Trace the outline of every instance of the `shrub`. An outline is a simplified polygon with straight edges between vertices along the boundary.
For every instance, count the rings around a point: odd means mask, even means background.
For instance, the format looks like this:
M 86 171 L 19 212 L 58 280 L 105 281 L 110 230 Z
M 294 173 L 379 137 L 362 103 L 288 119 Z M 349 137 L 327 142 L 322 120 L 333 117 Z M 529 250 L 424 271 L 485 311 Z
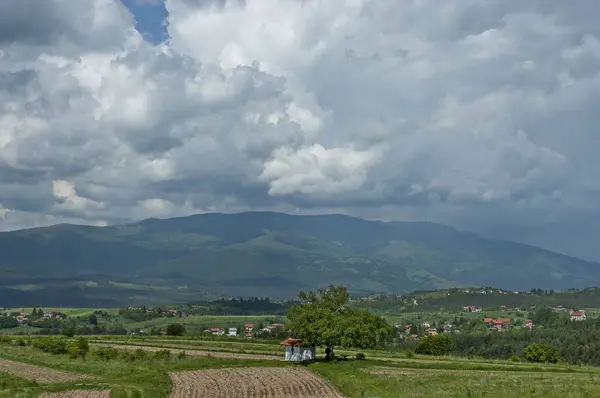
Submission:
M 119 358 L 120 351 L 115 348 L 111 347 L 98 347 L 93 350 L 92 353 L 95 356 L 99 359 L 104 360 L 111 360 Z
M 0 335 L 0 343 L 5 344 L 12 343 L 12 339 L 11 337 L 2 335 L 1 337 Z
M 555 347 L 545 344 L 532 344 L 525 349 L 525 357 L 529 362 L 544 363 L 557 363 L 560 358 L 559 352 Z
M 143 360 L 147 358 L 148 356 L 148 352 L 142 349 L 137 349 L 133 351 L 134 358 L 138 360 Z
M 511 355 L 508 359 L 510 360 L 508 361 L 515 362 L 520 362 L 521 360 L 522 359 L 518 356 L 516 355 Z
M 127 350 L 123 350 L 120 354 L 120 358 L 127 361 L 132 362 L 133 362 L 137 359 L 135 353 L 132 351 Z
M 22 346 L 23 347 L 27 345 L 27 343 L 24 338 L 19 338 L 16 340 L 16 344 L 19 346 Z
M 407 359 L 411 359 L 415 357 L 414 353 L 412 353 L 414 352 L 410 350 L 406 352 L 405 356 Z
M 169 360 L 171 356 L 171 354 L 170 350 L 160 350 L 153 353 L 153 359 L 158 360 Z
M 456 344 L 453 339 L 449 336 L 445 335 L 434 335 L 426 337 L 419 342 L 415 350 L 416 354 L 432 355 L 439 356 L 451 354 L 456 348 Z
M 183 325 L 176 323 L 175 323 L 167 325 L 166 334 L 172 336 L 183 336 L 185 333 L 185 328 Z
M 364 360 L 366 359 L 366 355 L 363 353 L 357 353 L 356 355 L 356 359 L 359 360 Z
M 37 348 L 45 352 L 53 354 L 66 354 L 68 351 L 68 345 L 66 340 L 58 338 L 48 337 L 40 338 L 33 341 L 32 345 Z
M 89 351 L 89 344 L 87 339 L 81 337 L 69 343 L 68 350 L 69 356 L 72 358 L 80 358 L 85 359 Z
M 61 334 L 65 336 L 66 337 L 70 337 L 68 338 L 74 337 L 75 333 L 75 329 L 73 328 L 67 328 L 63 330 Z

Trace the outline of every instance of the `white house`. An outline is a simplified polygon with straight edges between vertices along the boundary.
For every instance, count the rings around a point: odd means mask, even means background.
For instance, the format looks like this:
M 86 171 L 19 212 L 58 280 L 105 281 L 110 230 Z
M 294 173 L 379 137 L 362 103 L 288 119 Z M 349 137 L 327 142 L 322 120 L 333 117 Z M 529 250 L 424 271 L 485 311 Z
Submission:
M 237 336 L 238 334 L 238 332 L 237 328 L 229 328 L 228 331 L 227 335 L 230 336 Z
M 574 311 L 570 313 L 570 319 L 573 321 L 582 321 L 586 320 L 586 316 L 584 312 L 582 311 Z
M 216 328 L 211 328 L 210 331 L 212 335 L 220 336 L 224 335 L 224 331 L 222 329 Z
M 312 360 L 316 358 L 316 346 L 305 346 L 303 340 L 297 339 L 289 338 L 286 340 L 279 344 L 285 348 L 285 361 L 299 362 Z

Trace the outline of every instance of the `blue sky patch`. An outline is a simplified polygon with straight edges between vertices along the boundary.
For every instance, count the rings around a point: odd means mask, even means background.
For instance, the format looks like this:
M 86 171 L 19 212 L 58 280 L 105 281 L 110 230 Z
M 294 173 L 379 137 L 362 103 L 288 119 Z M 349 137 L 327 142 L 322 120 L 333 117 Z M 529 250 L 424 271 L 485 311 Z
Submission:
M 136 22 L 136 29 L 149 41 L 153 43 L 159 43 L 165 40 L 167 37 L 166 27 L 164 23 L 167 13 L 164 2 L 164 0 L 121 0 L 124 5 L 131 11 L 135 18 Z

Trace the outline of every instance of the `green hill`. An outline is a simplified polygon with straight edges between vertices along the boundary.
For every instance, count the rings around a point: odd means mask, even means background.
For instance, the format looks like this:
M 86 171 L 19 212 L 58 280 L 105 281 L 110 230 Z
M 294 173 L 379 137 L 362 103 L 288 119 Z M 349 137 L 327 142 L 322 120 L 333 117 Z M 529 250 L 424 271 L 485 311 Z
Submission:
M 315 288 L 333 283 L 346 285 L 355 294 L 396 292 L 400 293 L 421 289 L 436 289 L 454 286 L 498 286 L 506 288 L 527 290 L 533 287 L 551 289 L 582 288 L 600 282 L 600 265 L 521 244 L 492 240 L 434 223 L 379 222 L 338 215 L 296 216 L 271 212 L 247 212 L 235 214 L 208 214 L 162 220 L 150 219 L 132 224 L 104 227 L 64 225 L 0 233 L 0 286 L 15 302 L 0 304 L 7 306 L 33 304 L 43 300 L 48 305 L 74 306 L 117 303 L 184 301 L 224 295 L 237 296 L 265 296 L 286 298 L 294 296 L 298 290 Z M 47 303 L 53 297 L 59 302 Z

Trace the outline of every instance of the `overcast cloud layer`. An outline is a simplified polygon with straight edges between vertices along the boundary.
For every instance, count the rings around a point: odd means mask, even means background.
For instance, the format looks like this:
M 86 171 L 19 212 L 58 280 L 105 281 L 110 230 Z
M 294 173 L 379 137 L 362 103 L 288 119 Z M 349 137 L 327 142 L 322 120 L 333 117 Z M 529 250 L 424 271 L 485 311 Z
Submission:
M 579 0 L 577 6 L 561 0 L 506 1 L 502 0 L 166 0 L 168 41 L 157 45 L 147 42 L 135 28 L 134 16 L 120 2 L 108 0 L 0 1 L 0 231 L 65 222 L 101 225 L 155 217 L 166 217 L 204 212 L 267 209 L 306 212 L 341 212 L 370 218 L 437 221 L 499 237 L 528 242 L 587 258 L 600 259 L 597 237 L 600 232 L 600 116 L 600 1 Z

